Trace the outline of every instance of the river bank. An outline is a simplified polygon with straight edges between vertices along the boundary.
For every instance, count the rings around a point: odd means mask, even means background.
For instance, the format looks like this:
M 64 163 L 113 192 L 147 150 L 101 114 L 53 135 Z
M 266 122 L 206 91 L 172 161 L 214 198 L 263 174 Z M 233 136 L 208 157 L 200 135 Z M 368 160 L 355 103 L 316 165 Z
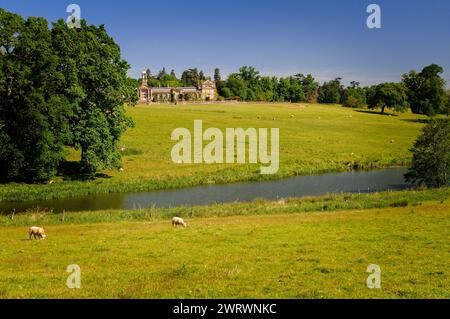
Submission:
M 409 113 L 384 115 L 335 105 L 272 103 L 271 104 L 225 105 L 183 105 L 172 107 L 161 105 L 150 106 L 127 107 L 127 112 L 137 124 L 125 133 L 121 142 L 125 149 L 123 156 L 123 171 L 106 170 L 101 172 L 97 179 L 88 181 L 77 180 L 78 176 L 69 170 L 64 170 L 49 184 L 30 185 L 26 184 L 0 184 L 0 202 L 19 202 L 71 198 L 100 194 L 140 192 L 183 188 L 204 185 L 214 185 L 241 182 L 275 180 L 287 177 L 319 174 L 331 172 L 340 172 L 356 169 L 368 169 L 406 166 L 410 164 L 411 155 L 409 151 L 424 124 L 426 117 Z M 200 164 L 176 165 L 171 159 L 171 149 L 175 144 L 170 137 L 174 129 L 181 127 L 193 130 L 194 121 L 199 119 L 203 120 L 205 127 L 216 127 L 223 131 L 227 128 L 280 128 L 280 171 L 274 175 L 260 175 L 260 165 Z M 68 160 L 69 164 L 79 160 L 80 154 L 73 150 L 69 150 Z
M 112 223 L 92 224 L 62 224 L 45 226 L 49 237 L 42 241 L 28 240 L 26 226 L 0 227 L 3 238 L 0 248 L 0 298 L 117 298 L 121 299 L 152 298 L 300 298 L 449 298 L 448 249 L 448 222 L 450 215 L 449 201 L 422 201 L 418 198 L 436 199 L 449 190 L 438 191 L 419 193 L 402 192 L 385 201 L 396 207 L 331 211 L 320 211 L 338 205 L 354 205 L 359 202 L 354 198 L 341 197 L 338 202 L 315 199 L 303 204 L 288 201 L 284 209 L 282 203 L 255 203 L 251 206 L 215 207 L 204 208 L 201 212 L 221 216 L 200 218 L 193 209 L 186 229 L 172 227 L 170 221 L 147 218 L 139 222 L 130 219 Z M 377 263 L 382 271 L 382 289 L 367 289 L 367 266 Z M 78 264 L 82 274 L 82 289 L 67 289 L 67 265 Z M 382 205 L 383 200 L 374 198 L 381 195 L 371 194 L 359 205 Z M 415 204 L 399 201 L 402 193 L 413 196 Z M 310 205 L 315 206 L 313 212 L 295 213 Z M 223 216 L 232 213 L 260 214 L 253 216 Z M 67 218 L 83 216 L 89 220 L 90 213 L 66 216 Z
M 277 180 L 189 187 L 188 188 L 132 193 L 118 193 L 84 196 L 74 198 L 40 201 L 22 202 L 16 203 L 0 202 L 0 214 L 6 214 L 14 212 L 19 213 L 38 209 L 51 211 L 55 213 L 83 211 L 114 210 L 134 210 L 151 207 L 159 208 L 185 206 L 197 206 L 238 202 L 250 202 L 256 199 L 275 200 L 283 198 L 299 198 L 307 196 L 317 196 L 329 194 L 354 193 L 366 193 L 393 190 L 401 190 L 414 187 L 406 183 L 404 175 L 408 170 L 403 168 L 390 169 L 367 171 L 354 171 L 342 173 L 329 173 L 318 175 L 297 176 Z
M 362 209 L 393 207 L 419 206 L 425 201 L 444 202 L 450 200 L 450 188 L 442 188 L 442 189 L 422 190 L 393 191 L 365 194 L 352 194 L 330 195 L 314 197 L 283 199 L 278 201 L 257 200 L 249 203 L 237 203 L 187 207 L 163 208 L 155 208 L 151 207 L 139 210 L 116 210 L 54 213 L 53 212 L 36 210 L 23 214 L 12 214 L 0 216 L 0 226 L 14 226 L 47 225 L 70 224 L 87 224 L 132 221 L 151 221 L 170 219 L 175 216 L 180 216 L 188 219 L 194 218 L 262 215 L 285 214 Z

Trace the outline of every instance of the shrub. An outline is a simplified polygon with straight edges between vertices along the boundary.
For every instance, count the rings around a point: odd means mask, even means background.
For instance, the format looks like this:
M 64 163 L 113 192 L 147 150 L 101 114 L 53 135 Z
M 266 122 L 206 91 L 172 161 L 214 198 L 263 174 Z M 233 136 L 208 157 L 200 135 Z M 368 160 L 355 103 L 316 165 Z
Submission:
M 425 185 L 432 188 L 446 186 L 450 180 L 450 120 L 433 120 L 424 128 L 423 133 L 417 140 L 412 150 L 413 155 L 412 166 L 406 175 L 407 181 L 420 185 Z

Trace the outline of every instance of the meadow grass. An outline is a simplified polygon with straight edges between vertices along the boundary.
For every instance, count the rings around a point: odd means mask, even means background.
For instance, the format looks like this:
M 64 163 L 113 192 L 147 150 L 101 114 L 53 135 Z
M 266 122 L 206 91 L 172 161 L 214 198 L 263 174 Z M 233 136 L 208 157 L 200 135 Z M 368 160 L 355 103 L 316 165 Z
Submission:
M 0 298 L 450 298 L 449 250 L 450 202 L 440 201 L 415 206 L 304 213 L 265 215 L 265 205 L 254 205 L 260 209 L 259 216 L 241 216 L 190 218 L 188 228 L 173 228 L 168 220 L 74 225 L 54 225 L 47 227 L 48 239 L 41 241 L 27 240 L 27 229 L 23 227 L 0 227 L 3 242 L 0 246 Z M 81 289 L 66 288 L 67 265 L 78 264 L 81 268 Z M 381 289 L 366 288 L 367 268 L 371 263 L 381 266 Z
M 73 181 L 63 177 L 56 178 L 52 185 L 0 184 L 0 201 L 22 201 L 56 199 L 96 194 L 148 191 L 158 189 L 179 188 L 199 185 L 228 183 L 240 181 L 256 181 L 264 179 L 274 179 L 288 176 L 312 174 L 334 171 L 342 171 L 354 168 L 374 168 L 409 165 L 411 156 L 409 151 L 424 124 L 425 117 L 409 113 L 384 115 L 333 105 L 299 104 L 229 104 L 215 105 L 143 105 L 135 107 L 127 107 L 128 115 L 132 117 L 136 124 L 134 128 L 128 130 L 124 135 L 120 144 L 126 147 L 123 160 L 124 171 L 103 171 L 104 177 L 91 181 Z M 171 132 L 180 126 L 193 130 L 194 120 L 203 120 L 204 129 L 214 127 L 224 130 L 228 128 L 280 128 L 280 169 L 277 175 L 260 175 L 260 165 L 216 164 L 174 164 L 171 159 L 171 149 L 177 143 L 171 140 Z M 74 161 L 79 160 L 79 154 L 72 150 L 67 160 Z

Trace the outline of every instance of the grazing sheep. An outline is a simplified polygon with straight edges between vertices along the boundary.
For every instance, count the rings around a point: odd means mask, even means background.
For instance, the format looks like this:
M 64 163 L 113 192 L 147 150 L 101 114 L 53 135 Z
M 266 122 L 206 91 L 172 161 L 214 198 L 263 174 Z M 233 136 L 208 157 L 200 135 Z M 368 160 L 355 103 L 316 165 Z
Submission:
M 34 226 L 29 229 L 29 239 L 31 240 L 33 236 L 35 240 L 36 239 L 41 239 L 41 240 L 46 238 L 47 236 L 45 233 L 45 232 L 44 228 Z
M 179 217 L 174 217 L 172 220 L 172 226 L 183 226 L 185 229 L 187 226 L 186 222 L 181 218 Z

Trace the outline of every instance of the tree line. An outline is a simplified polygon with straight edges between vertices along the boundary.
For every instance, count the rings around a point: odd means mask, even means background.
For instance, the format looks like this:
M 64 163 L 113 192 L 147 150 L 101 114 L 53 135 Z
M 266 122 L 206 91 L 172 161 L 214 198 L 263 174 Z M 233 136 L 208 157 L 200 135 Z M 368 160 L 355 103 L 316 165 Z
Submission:
M 48 180 L 58 173 L 67 156 L 67 149 L 77 149 L 81 154 L 76 176 L 91 177 L 100 169 L 121 167 L 121 153 L 117 144 L 125 130 L 134 124 L 125 114 L 124 104 L 135 104 L 137 100 L 136 88 L 139 80 L 126 77 L 130 65 L 121 58 L 120 48 L 108 34 L 104 26 L 88 25 L 83 19 L 80 28 L 71 28 L 61 19 L 50 28 L 46 19 L 37 17 L 24 18 L 0 8 L 0 182 L 16 181 L 37 182 Z M 430 115 L 449 112 L 449 100 L 442 77 L 443 67 L 433 64 L 418 72 L 412 71 L 404 75 L 401 83 L 384 83 L 369 87 L 360 87 L 359 83 L 353 82 L 347 87 L 343 86 L 340 77 L 320 85 L 312 75 L 298 74 L 282 78 L 263 76 L 253 67 L 243 67 L 223 80 L 218 68 L 214 73 L 220 99 L 237 99 L 245 101 L 275 101 L 338 103 L 348 107 L 380 107 L 383 112 L 387 108 L 401 111 L 410 108 L 414 113 Z M 200 70 L 195 68 L 184 71 L 179 80 L 173 71 L 167 73 L 164 68 L 154 77 L 148 69 L 149 84 L 153 86 L 197 86 L 208 77 Z
M 132 125 L 132 120 L 125 115 L 124 104 L 137 102 L 134 82 L 127 78 L 128 63 L 121 58 L 120 48 L 108 34 L 103 26 L 87 25 L 86 21 L 81 21 L 81 28 L 71 28 L 62 20 L 57 21 L 50 29 L 45 18 L 31 17 L 26 20 L 20 16 L 0 9 L 0 180 L 36 182 L 47 180 L 57 174 L 59 166 L 65 161 L 67 148 L 73 148 L 81 152 L 79 171 L 87 176 L 92 176 L 99 169 L 120 167 L 120 152 L 117 147 L 118 140 L 123 132 Z
M 164 67 L 163 69 L 158 72 L 154 75 L 150 69 L 146 69 L 145 73 L 146 73 L 149 86 L 154 87 L 196 87 L 200 86 L 202 82 L 212 78 L 205 76 L 203 71 L 196 68 L 186 70 L 182 73 L 181 78 L 177 78 L 174 70 L 172 69 L 169 74 Z M 140 79 L 130 79 L 134 84 L 136 88 L 141 84 Z
M 236 73 L 230 74 L 226 80 L 222 80 L 219 69 L 215 69 L 214 76 L 220 99 L 249 101 L 284 102 L 302 102 L 332 104 L 341 104 L 346 107 L 359 108 L 380 109 L 383 114 L 387 108 L 400 113 L 410 108 L 413 113 L 431 116 L 442 113 L 449 115 L 450 111 L 450 91 L 445 91 L 446 83 L 442 77 L 443 68 L 435 64 L 431 64 L 419 72 L 413 70 L 403 75 L 400 83 L 389 82 L 361 88 L 360 83 L 353 81 L 346 88 L 342 83 L 342 78 L 336 78 L 319 85 L 311 74 L 305 75 L 299 73 L 293 76 L 282 78 L 263 76 L 253 67 L 244 66 Z M 413 155 L 411 168 L 405 176 L 407 181 L 411 183 L 428 187 L 440 187 L 448 185 L 450 178 L 450 120 L 435 119 L 430 121 L 416 141 L 411 151 Z M 180 80 L 177 80 L 174 71 L 167 75 L 164 68 L 156 77 L 149 76 L 150 85 L 157 86 L 163 83 L 182 86 L 198 86 L 206 77 L 196 69 L 191 69 L 184 72 Z
M 318 103 L 340 103 L 347 107 L 362 108 L 366 107 L 371 109 L 380 108 L 382 113 L 387 109 L 391 109 L 397 112 L 402 112 L 410 108 L 413 113 L 431 116 L 444 113 L 449 114 L 450 92 L 445 90 L 446 86 L 446 81 L 440 76 L 444 71 L 442 67 L 434 64 L 425 67 L 421 72 L 411 71 L 402 76 L 402 82 L 398 83 L 389 82 L 361 88 L 358 82 L 351 82 L 351 85 L 346 88 L 341 84 L 341 78 L 337 78 L 331 81 L 325 83 L 319 88 Z
M 342 83 L 342 78 L 336 78 L 320 85 L 311 74 L 304 75 L 300 73 L 292 76 L 278 78 L 273 76 L 261 76 L 259 71 L 250 66 L 240 67 L 239 72 L 230 74 L 227 79 L 223 80 L 220 73 L 220 69 L 215 69 L 213 78 L 216 82 L 219 100 L 257 101 L 266 102 L 300 102 L 330 104 L 341 104 L 346 107 L 359 108 L 380 109 L 383 114 L 387 108 L 400 113 L 410 108 L 414 113 L 432 116 L 443 113 L 448 114 L 450 110 L 450 91 L 446 91 L 446 81 L 440 76 L 444 71 L 442 67 L 434 64 L 425 67 L 421 72 L 413 71 L 403 75 L 402 82 L 398 83 L 389 82 L 371 86 L 361 87 L 359 82 L 353 81 L 346 88 Z M 148 69 L 147 71 L 149 85 L 154 87 L 167 86 L 177 87 L 182 86 L 198 86 L 203 81 L 210 78 L 196 68 L 184 71 L 180 79 L 177 78 L 173 70 L 167 75 L 165 68 L 154 77 Z

